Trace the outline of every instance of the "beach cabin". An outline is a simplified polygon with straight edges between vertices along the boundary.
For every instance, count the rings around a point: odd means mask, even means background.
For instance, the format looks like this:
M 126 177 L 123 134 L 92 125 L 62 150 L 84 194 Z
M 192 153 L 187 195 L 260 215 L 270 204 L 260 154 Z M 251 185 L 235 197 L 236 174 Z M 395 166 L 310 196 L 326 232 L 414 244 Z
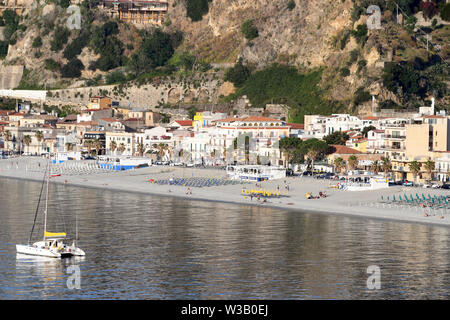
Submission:
M 226 167 L 227 177 L 234 180 L 259 181 L 281 179 L 286 177 L 286 169 L 282 167 L 269 166 L 257 165 L 230 165 Z
M 350 191 L 365 191 L 382 189 L 390 187 L 389 186 L 388 180 L 384 177 L 380 176 L 373 176 L 375 177 L 370 177 L 368 183 L 367 181 L 366 183 L 367 179 L 364 179 L 365 182 L 357 183 L 358 182 L 350 183 L 348 185 L 347 190 Z
M 100 168 L 110 170 L 114 170 L 116 171 L 133 169 L 137 168 L 146 167 L 152 165 L 152 159 L 148 158 L 137 157 L 123 156 L 99 156 L 98 159 L 99 159 L 98 163 Z

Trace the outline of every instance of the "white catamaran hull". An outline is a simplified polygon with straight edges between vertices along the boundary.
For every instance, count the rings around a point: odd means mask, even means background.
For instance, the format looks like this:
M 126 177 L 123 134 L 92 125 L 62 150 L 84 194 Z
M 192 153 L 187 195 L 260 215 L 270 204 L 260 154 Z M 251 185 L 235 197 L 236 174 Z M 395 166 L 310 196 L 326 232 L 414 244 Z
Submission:
M 47 232 L 47 225 L 48 202 L 49 192 L 49 184 L 51 172 L 50 167 L 50 158 L 45 172 L 45 176 L 47 184 L 44 218 L 44 234 L 43 241 L 34 242 L 32 246 L 31 244 L 24 245 L 16 244 L 16 249 L 17 253 L 43 257 L 60 258 L 75 256 L 85 256 L 84 251 L 76 247 L 75 239 L 71 245 L 65 243 L 66 233 L 64 232 Z M 30 240 L 34 229 L 40 201 L 45 180 L 44 179 L 39 197 L 38 207 L 35 214 L 35 219 L 31 233 Z
M 55 252 L 51 250 L 47 249 L 43 249 L 41 248 L 28 245 L 16 245 L 17 254 L 18 253 L 19 253 L 31 255 L 49 257 L 56 258 L 60 258 L 62 257 L 61 253 Z
M 85 252 L 79 248 L 73 246 L 67 247 L 63 249 L 55 248 L 51 248 L 45 247 L 45 242 L 38 242 L 32 245 L 16 245 L 16 249 L 17 253 L 39 256 L 49 257 L 56 258 L 61 258 L 73 256 L 85 256 Z

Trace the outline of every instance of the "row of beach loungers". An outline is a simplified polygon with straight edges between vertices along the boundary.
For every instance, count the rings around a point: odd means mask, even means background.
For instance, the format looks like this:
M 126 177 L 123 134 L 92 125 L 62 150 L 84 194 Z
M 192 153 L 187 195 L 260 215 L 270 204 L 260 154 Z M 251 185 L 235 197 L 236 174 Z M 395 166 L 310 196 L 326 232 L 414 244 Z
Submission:
M 202 178 L 204 177 L 197 178 L 194 177 L 190 178 L 186 178 L 166 179 L 156 180 L 155 183 L 162 185 L 174 185 L 190 187 L 209 187 L 216 186 L 231 185 L 242 184 L 246 182 L 244 182 L 233 180 L 220 179 L 212 178 Z
M 390 204 L 397 205 L 405 205 L 414 207 L 418 207 L 436 209 L 450 209 L 450 196 L 442 196 L 444 195 L 436 196 L 437 195 L 431 196 L 429 193 L 426 197 L 423 193 L 420 196 L 417 192 L 414 196 L 412 194 L 408 195 L 406 193 L 403 196 L 399 194 L 397 198 L 395 195 L 385 197 L 381 196 L 381 200 L 380 203 Z
M 246 197 L 255 197 L 272 198 L 289 197 L 288 192 L 288 191 L 283 192 L 270 190 L 265 190 L 261 189 L 257 190 L 250 189 L 252 190 L 242 189 L 241 194 Z
M 67 176 L 80 175 L 95 174 L 106 173 L 114 171 L 113 164 L 102 164 L 101 168 L 98 163 L 93 162 L 63 162 L 65 163 L 54 164 L 50 164 L 50 171 L 52 175 L 69 175 Z M 5 170 L 24 170 L 27 172 L 44 172 L 46 169 L 47 163 L 44 162 L 40 163 L 34 162 L 30 163 L 18 162 L 12 162 L 3 165 L 2 168 Z

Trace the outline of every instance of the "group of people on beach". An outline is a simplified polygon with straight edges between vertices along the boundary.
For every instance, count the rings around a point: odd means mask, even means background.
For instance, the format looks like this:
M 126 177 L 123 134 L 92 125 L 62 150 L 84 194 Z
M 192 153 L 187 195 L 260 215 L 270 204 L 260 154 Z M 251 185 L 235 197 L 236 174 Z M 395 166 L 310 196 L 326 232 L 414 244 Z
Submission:
M 320 191 L 318 196 L 314 196 L 311 192 L 307 192 L 305 195 L 306 199 L 313 199 L 326 198 L 327 196 L 326 192 L 324 191 L 325 192 Z

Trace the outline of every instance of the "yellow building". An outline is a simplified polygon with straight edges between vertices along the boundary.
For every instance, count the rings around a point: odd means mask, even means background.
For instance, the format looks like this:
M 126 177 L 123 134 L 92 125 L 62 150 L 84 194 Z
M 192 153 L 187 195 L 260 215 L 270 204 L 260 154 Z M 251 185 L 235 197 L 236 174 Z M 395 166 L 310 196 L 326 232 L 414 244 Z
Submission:
M 425 117 L 413 124 L 407 124 L 405 127 L 405 137 L 399 137 L 399 141 L 398 145 L 405 145 L 404 157 L 391 158 L 393 169 L 396 179 L 406 179 L 414 182 L 415 178 L 408 165 L 413 161 L 417 161 L 420 165 L 420 171 L 415 181 L 422 183 L 435 177 L 434 171 L 431 174 L 426 170 L 425 163 L 430 160 L 434 162 L 438 158 L 444 153 L 450 150 L 450 132 L 449 127 L 450 121 L 449 117 L 437 115 L 423 116 Z
M 367 153 L 368 141 L 368 139 L 367 138 L 364 138 L 357 140 L 352 143 L 351 148 L 361 152 L 362 153 Z

